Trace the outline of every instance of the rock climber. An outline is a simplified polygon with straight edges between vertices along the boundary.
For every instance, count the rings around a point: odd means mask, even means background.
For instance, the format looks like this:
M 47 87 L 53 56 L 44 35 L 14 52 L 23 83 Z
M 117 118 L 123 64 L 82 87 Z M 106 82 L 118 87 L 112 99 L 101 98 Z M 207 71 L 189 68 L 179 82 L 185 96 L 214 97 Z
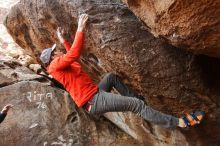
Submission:
M 4 121 L 5 117 L 7 116 L 7 112 L 10 111 L 8 110 L 14 106 L 12 104 L 8 104 L 5 106 L 4 107 L 0 113 L 0 123 Z
M 137 95 L 130 89 L 124 84 L 123 84 L 118 76 L 112 73 L 105 75 L 98 85 L 94 84 L 89 76 L 81 67 L 79 60 L 82 51 L 83 41 L 84 34 L 83 31 L 86 25 L 88 18 L 88 14 L 82 14 L 79 18 L 77 31 L 75 37 L 73 44 L 71 46 L 69 43 L 63 36 L 59 27 L 57 30 L 57 34 L 58 38 L 65 48 L 67 53 L 63 53 L 59 50 L 54 47 L 43 50 L 41 54 L 40 59 L 47 69 L 47 72 L 54 78 L 61 83 L 70 94 L 73 100 L 78 107 L 82 107 L 85 111 L 92 115 L 101 115 L 107 112 L 123 112 L 130 111 L 138 115 L 148 121 L 162 126 L 168 128 L 182 127 L 182 128 L 199 124 L 204 117 L 204 113 L 198 111 L 191 114 L 187 114 L 182 118 L 177 118 L 173 116 L 165 114 L 151 108 L 150 106 L 146 105 L 144 101 L 139 98 L 143 97 Z M 121 94 L 116 94 L 110 93 L 113 87 Z

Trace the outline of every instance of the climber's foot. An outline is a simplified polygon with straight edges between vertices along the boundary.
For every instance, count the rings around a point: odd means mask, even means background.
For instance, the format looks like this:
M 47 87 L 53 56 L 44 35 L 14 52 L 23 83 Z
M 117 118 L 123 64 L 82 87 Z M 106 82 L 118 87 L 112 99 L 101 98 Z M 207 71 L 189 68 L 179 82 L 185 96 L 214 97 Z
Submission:
M 191 114 L 187 114 L 182 118 L 179 119 L 179 123 L 178 126 L 182 128 L 195 126 L 196 125 L 200 124 L 200 123 L 204 117 L 205 115 L 203 112 L 197 111 Z

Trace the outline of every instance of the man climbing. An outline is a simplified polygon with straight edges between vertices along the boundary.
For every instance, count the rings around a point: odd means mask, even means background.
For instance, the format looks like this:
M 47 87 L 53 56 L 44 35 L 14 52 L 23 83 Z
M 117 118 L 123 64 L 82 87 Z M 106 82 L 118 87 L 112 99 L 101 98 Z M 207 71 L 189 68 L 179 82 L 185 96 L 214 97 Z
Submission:
M 65 55 L 61 51 L 50 48 L 43 50 L 40 58 L 47 68 L 48 73 L 53 76 L 56 80 L 60 82 L 70 94 L 72 98 L 78 106 L 84 108 L 89 114 L 94 115 L 99 115 L 103 114 L 107 112 L 122 112 L 129 111 L 133 112 L 137 114 L 146 120 L 150 122 L 158 124 L 164 127 L 169 128 L 192 126 L 198 124 L 203 119 L 204 115 L 202 112 L 196 112 L 192 114 L 188 114 L 183 118 L 177 118 L 173 116 L 162 113 L 153 109 L 145 104 L 143 100 L 138 99 L 137 95 L 125 85 L 121 82 L 120 78 L 116 74 L 109 73 L 102 79 L 98 86 L 94 84 L 88 74 L 82 70 L 81 66 L 78 61 L 82 50 L 83 40 L 83 31 L 85 27 L 86 23 L 88 19 L 88 15 L 82 14 L 79 18 L 77 31 L 75 37 L 72 47 L 62 36 L 58 28 L 57 34 L 60 41 L 64 46 L 67 52 Z M 113 87 L 121 94 L 116 94 L 110 93 Z
M 4 107 L 0 113 L 0 123 L 4 121 L 5 117 L 7 116 L 7 112 L 10 111 L 8 110 L 14 106 L 11 104 L 9 104 L 5 106 Z

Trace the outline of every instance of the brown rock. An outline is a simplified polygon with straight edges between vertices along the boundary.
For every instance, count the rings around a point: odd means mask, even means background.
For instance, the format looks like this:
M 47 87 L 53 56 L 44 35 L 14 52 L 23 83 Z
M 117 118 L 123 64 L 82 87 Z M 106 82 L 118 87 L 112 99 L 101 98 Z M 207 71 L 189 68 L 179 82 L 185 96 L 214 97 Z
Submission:
M 178 0 L 154 1 L 138 0 L 123 0 L 134 13 L 147 25 L 152 33 L 156 36 L 160 36 L 165 38 L 174 45 L 178 46 L 191 51 L 197 54 L 204 54 L 215 57 L 220 57 L 220 42 L 219 44 L 220 36 L 220 31 L 219 27 L 220 23 L 220 2 L 217 0 L 202 1 Z
M 19 81 L 28 80 L 39 80 L 43 79 L 43 77 L 39 75 L 34 74 L 31 70 L 23 66 L 17 61 L 15 59 L 11 59 L 1 58 L 0 63 L 0 87 L 1 87 L 12 84 Z
M 30 145 L 34 146 L 45 145 L 66 145 L 70 146 L 72 145 L 77 146 L 90 145 L 99 146 L 101 145 L 106 146 L 114 144 L 122 143 L 123 144 L 129 143 L 137 144 L 130 138 L 122 133 L 115 133 L 120 130 L 115 128 L 107 122 L 103 122 L 97 125 L 96 127 L 96 123 L 86 115 L 83 111 L 76 108 L 68 94 L 61 90 L 47 86 L 35 81 L 23 81 L 1 88 L 0 89 L 0 99 L 1 107 L 8 103 L 12 103 L 15 107 L 11 110 L 10 110 L 6 118 L 2 124 L 1 122 L 0 133 L 2 137 L 0 140 L 1 145 L 14 146 L 21 146 Z M 124 139 L 117 138 L 121 135 Z
M 12 5 L 13 4 L 17 2 L 19 0 L 5 0 L 0 3 L 0 55 L 7 56 L 18 57 L 20 55 L 24 54 L 23 49 L 22 49 L 15 43 L 14 42 L 10 35 L 8 34 L 6 29 L 4 25 L 3 26 L 3 22 L 8 12 L 9 12 Z
M 68 39 L 73 40 L 71 35 L 75 33 L 78 14 L 84 12 L 89 13 L 89 19 L 88 28 L 86 32 L 84 49 L 86 50 L 81 59 L 81 61 L 86 69 L 96 82 L 100 81 L 100 76 L 105 72 L 116 72 L 126 79 L 128 84 L 139 93 L 144 95 L 148 104 L 159 110 L 179 117 L 188 112 L 199 109 L 205 111 L 207 115 L 206 120 L 200 125 L 186 132 L 177 130 L 173 131 L 167 130 L 146 122 L 140 118 L 132 114 L 124 113 L 113 113 L 117 115 L 110 115 L 109 119 L 135 138 L 144 145 L 201 145 L 205 146 L 211 144 L 216 146 L 219 142 L 219 136 L 220 132 L 218 125 L 220 122 L 218 113 L 220 101 L 218 98 L 220 95 L 220 80 L 219 76 L 220 70 L 220 61 L 203 56 L 194 56 L 182 50 L 173 47 L 152 36 L 141 22 L 123 5 L 117 1 L 104 0 L 90 1 L 83 0 L 77 1 L 49 0 L 45 1 L 27 0 L 22 0 L 10 12 L 5 22 L 9 32 L 17 43 L 32 54 L 38 57 L 43 48 L 50 47 L 55 41 L 62 51 L 63 49 L 55 34 L 57 27 L 61 26 L 66 29 Z

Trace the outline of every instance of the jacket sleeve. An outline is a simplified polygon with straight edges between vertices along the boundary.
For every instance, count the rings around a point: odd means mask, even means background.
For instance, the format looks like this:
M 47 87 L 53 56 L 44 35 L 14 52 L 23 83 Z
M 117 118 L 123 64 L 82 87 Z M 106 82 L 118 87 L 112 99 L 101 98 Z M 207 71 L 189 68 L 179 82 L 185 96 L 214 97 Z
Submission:
M 54 59 L 51 63 L 50 65 L 55 69 L 63 69 L 71 65 L 73 62 L 78 60 L 80 56 L 83 43 L 83 32 L 77 32 L 73 43 L 68 52 L 62 56 Z M 68 49 L 67 47 L 66 49 Z
M 68 53 L 68 51 L 69 51 L 71 47 L 70 43 L 66 40 L 64 40 L 64 47 Z
M 5 118 L 7 114 L 3 113 L 0 112 L 0 123 L 3 122 L 3 121 Z

